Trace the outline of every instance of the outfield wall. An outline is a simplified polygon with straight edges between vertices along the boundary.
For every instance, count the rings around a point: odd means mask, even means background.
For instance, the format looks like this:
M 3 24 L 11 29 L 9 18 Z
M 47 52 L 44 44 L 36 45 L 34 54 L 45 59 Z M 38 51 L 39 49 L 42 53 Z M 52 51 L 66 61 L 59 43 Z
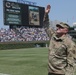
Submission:
M 29 42 L 10 42 L 0 43 L 0 50 L 15 49 L 26 48 L 28 48 L 41 47 L 48 47 L 49 43 L 49 41 L 31 41 Z

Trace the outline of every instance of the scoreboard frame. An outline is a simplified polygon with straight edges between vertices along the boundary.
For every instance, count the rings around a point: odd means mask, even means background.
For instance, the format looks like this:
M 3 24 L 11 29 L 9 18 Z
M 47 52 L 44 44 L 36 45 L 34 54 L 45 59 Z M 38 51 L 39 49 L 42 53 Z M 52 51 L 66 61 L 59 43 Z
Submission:
M 4 25 L 11 25 L 11 26 L 15 25 L 16 27 L 16 25 L 21 26 L 33 26 L 42 27 L 43 25 L 43 20 L 45 8 L 43 7 L 33 5 L 25 4 L 14 2 L 8 1 L 4 1 L 3 4 L 3 8 L 4 12 L 3 10 L 4 16 Z

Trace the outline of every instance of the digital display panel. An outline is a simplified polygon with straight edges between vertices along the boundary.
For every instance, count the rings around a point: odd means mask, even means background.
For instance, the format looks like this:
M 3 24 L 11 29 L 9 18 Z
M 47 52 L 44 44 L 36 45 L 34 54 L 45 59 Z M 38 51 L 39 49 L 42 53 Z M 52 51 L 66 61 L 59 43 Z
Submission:
M 29 6 L 29 25 L 40 25 L 39 14 L 39 8 L 37 7 Z
M 19 25 L 32 26 L 42 26 L 43 24 L 43 20 L 44 12 L 45 8 L 43 7 L 42 7 L 31 5 L 19 3 L 8 1 L 4 1 L 4 5 L 3 3 L 4 7 L 4 24 L 7 25 Z
M 21 20 L 21 6 L 17 3 L 12 2 L 14 3 L 11 2 L 5 2 L 5 24 L 18 24 L 18 25 L 22 23 Z

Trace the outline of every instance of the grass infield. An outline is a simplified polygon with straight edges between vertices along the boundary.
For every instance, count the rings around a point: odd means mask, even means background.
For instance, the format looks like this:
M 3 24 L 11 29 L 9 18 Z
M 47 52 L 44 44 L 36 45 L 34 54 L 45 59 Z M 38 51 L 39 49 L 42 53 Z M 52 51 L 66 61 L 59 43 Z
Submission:
M 3 74 L 14 75 L 47 75 L 48 70 L 47 70 L 48 56 L 48 49 L 46 48 L 28 48 L 24 49 L 16 49 L 4 50 L 0 50 L 0 73 L 3 75 Z

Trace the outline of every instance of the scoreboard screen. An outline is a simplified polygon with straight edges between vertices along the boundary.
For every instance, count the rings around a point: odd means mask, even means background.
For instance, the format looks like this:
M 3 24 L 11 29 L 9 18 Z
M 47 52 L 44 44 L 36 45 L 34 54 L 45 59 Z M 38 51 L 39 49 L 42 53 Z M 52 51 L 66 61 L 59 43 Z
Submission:
M 4 5 L 4 9 L 5 7 L 4 12 L 4 16 L 5 22 L 3 22 L 7 25 L 8 24 L 21 24 L 22 23 L 21 20 L 21 5 L 17 3 L 9 2 L 5 2 Z
M 42 26 L 43 24 L 43 20 L 44 12 L 45 8 L 43 7 L 42 7 L 31 5 L 19 3 L 8 1 L 4 1 L 3 7 L 4 9 L 4 24 L 7 25 L 19 25 L 32 26 Z
M 39 15 L 39 8 L 31 6 L 29 6 L 29 24 L 32 25 L 39 25 L 40 24 Z

